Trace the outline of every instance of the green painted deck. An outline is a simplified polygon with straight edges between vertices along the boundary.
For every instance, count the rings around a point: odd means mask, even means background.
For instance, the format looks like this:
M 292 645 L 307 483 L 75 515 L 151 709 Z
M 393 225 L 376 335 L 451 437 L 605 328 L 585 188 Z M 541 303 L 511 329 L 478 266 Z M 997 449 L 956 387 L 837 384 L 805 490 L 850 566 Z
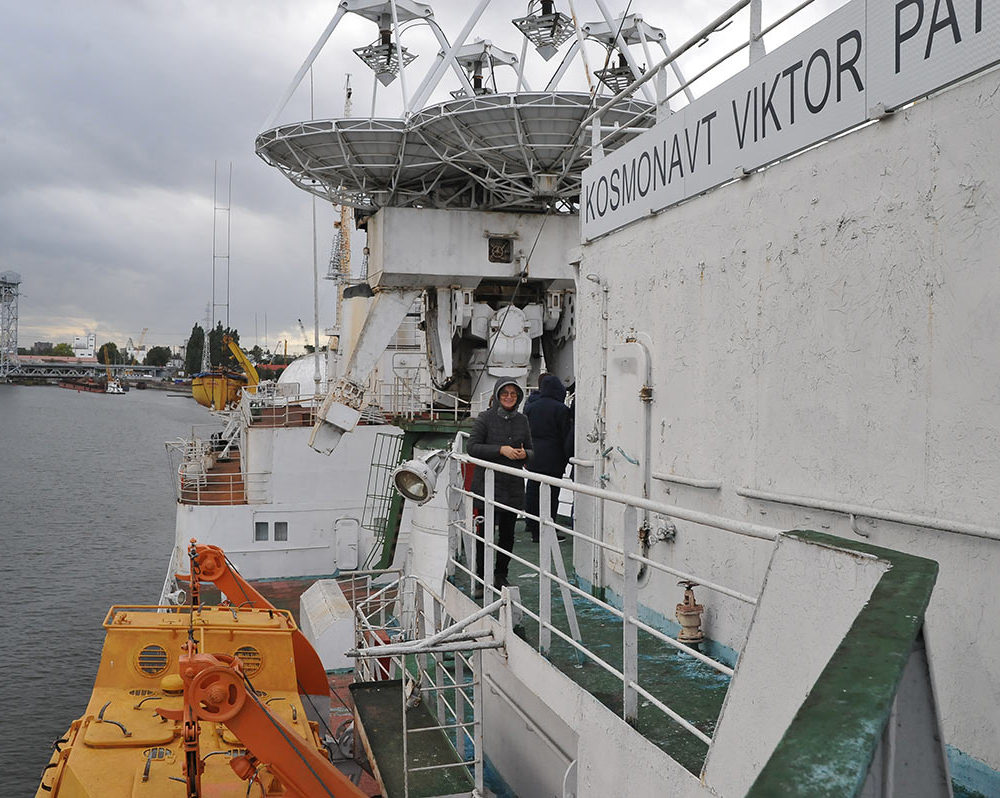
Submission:
M 713 735 L 729 683 L 729 677 L 672 648 L 639 629 L 639 683 L 653 695 L 709 736 Z M 706 745 L 640 696 L 637 730 L 695 775 L 699 775 L 707 753 Z M 621 681 L 590 659 L 582 661 L 571 645 L 554 634 L 547 660 L 620 717 L 623 713 L 623 691 Z M 580 627 L 583 644 L 604 661 L 618 670 L 622 670 L 623 652 L 622 621 L 604 609 L 574 594 L 573 602 Z M 539 581 L 537 573 L 512 559 L 509 571 L 509 585 L 519 588 L 523 605 L 536 614 L 539 610 Z M 516 529 L 514 554 L 531 562 L 538 563 L 538 543 L 532 542 L 519 520 Z M 570 630 L 560 590 L 554 584 L 552 592 L 552 624 L 569 636 Z M 539 624 L 527 615 L 517 633 L 537 649 Z M 572 583 L 582 587 L 573 575 L 572 540 L 560 543 L 566 570 Z M 468 575 L 458 573 L 453 581 L 465 594 L 470 595 Z M 569 526 L 569 519 L 560 518 L 560 525 Z M 677 600 L 682 599 L 682 590 L 678 587 Z
M 398 679 L 351 684 L 350 691 L 358 718 L 385 791 L 385 798 L 401 798 L 404 794 L 402 681 Z M 463 764 L 444 731 L 439 729 L 414 733 L 414 729 L 431 728 L 440 725 L 423 703 L 406 710 L 407 742 L 407 764 L 411 768 L 445 765 L 457 766 L 409 774 L 409 798 L 429 798 L 433 796 L 467 795 L 473 790 L 474 784 L 467 766 Z

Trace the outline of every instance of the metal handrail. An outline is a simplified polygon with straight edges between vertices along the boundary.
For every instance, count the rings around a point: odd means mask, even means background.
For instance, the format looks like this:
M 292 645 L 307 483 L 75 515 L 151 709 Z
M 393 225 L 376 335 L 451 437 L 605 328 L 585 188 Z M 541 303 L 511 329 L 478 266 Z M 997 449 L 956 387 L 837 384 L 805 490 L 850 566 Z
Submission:
M 425 589 L 416 576 L 401 576 L 355 604 L 355 637 L 357 648 L 351 655 L 360 657 L 355 675 L 371 674 L 372 664 L 389 679 L 397 672 L 405 678 L 412 672 L 407 666 L 407 657 L 412 658 L 418 691 L 432 695 L 437 709 L 437 725 L 409 729 L 406 691 L 401 691 L 402 741 L 404 772 L 404 796 L 410 795 L 410 774 L 432 770 L 464 768 L 472 770 L 478 792 L 482 794 L 484 765 L 482 751 L 481 688 L 481 652 L 484 647 L 496 647 L 503 642 L 474 642 L 469 635 L 456 635 L 454 646 L 448 644 L 452 637 L 442 638 L 444 632 L 459 630 L 488 614 L 499 602 L 427 638 L 386 645 L 378 643 L 378 632 L 386 628 L 385 606 L 404 602 L 409 594 L 414 607 L 423 607 L 428 598 L 444 613 L 444 604 L 440 597 Z M 435 765 L 409 765 L 408 736 L 428 731 L 452 732 L 456 752 L 464 751 L 468 744 L 472 749 L 472 757 L 461 754 L 460 761 Z M 419 636 L 426 620 L 425 612 L 418 610 L 413 616 L 413 627 L 401 630 L 415 637 Z M 454 656 L 453 671 L 446 667 L 443 657 L 445 650 Z M 466 721 L 464 701 L 473 709 L 473 721 Z M 391 660 L 390 672 L 384 672 L 380 661 Z M 402 617 L 406 612 L 401 603 L 396 609 L 396 617 Z M 475 675 L 471 681 L 466 681 L 463 674 L 467 669 Z M 433 679 L 428 666 L 428 659 L 433 660 Z M 372 624 L 372 617 L 378 614 L 380 623 Z M 472 698 L 465 692 L 471 688 Z M 391 592 L 392 601 L 385 601 Z
M 178 467 L 175 486 L 175 498 L 181 503 L 189 505 L 203 505 L 259 504 L 268 502 L 271 482 L 271 472 L 218 473 L 210 470 L 184 469 L 190 463 L 184 462 Z
M 499 550 L 538 575 L 541 584 L 555 585 L 563 591 L 563 600 L 571 604 L 574 597 L 599 607 L 620 620 L 625 641 L 623 669 L 615 668 L 586 646 L 575 627 L 570 635 L 552 623 L 550 606 L 543 601 L 537 612 L 520 604 L 518 609 L 539 624 L 539 649 L 547 649 L 547 642 L 553 633 L 577 653 L 615 676 L 622 683 L 624 714 L 628 717 L 641 696 L 703 742 L 710 742 L 711 737 L 656 698 L 639 683 L 637 663 L 628 661 L 637 657 L 637 650 L 626 642 L 640 630 L 729 677 L 734 674 L 732 668 L 673 638 L 639 619 L 634 605 L 625 600 L 622 611 L 593 596 L 570 582 L 568 577 L 545 564 L 548 558 L 536 564 L 494 542 L 488 523 L 482 534 L 478 534 L 468 515 L 474 501 L 483 503 L 484 507 L 506 510 L 539 522 L 543 543 L 541 551 L 551 551 L 555 566 L 555 545 L 552 541 L 557 531 L 568 533 L 577 540 L 615 554 L 636 565 L 626 569 L 626 581 L 643 566 L 680 577 L 752 606 L 756 604 L 756 597 L 658 562 L 629 545 L 615 545 L 562 525 L 547 516 L 548 502 L 540 496 L 540 514 L 532 514 L 497 501 L 493 495 L 493 481 L 490 472 L 508 474 L 549 486 L 548 490 L 566 489 L 574 495 L 585 495 L 622 506 L 636 518 L 639 511 L 655 512 L 664 516 L 706 525 L 732 533 L 768 541 L 776 539 L 779 533 L 776 529 L 691 510 L 564 479 L 552 477 L 475 458 L 461 451 L 464 434 L 458 433 L 449 455 L 452 460 L 485 468 L 488 475 L 482 496 L 455 484 L 448 484 L 449 495 L 461 496 L 467 508 L 465 521 L 451 519 L 448 526 L 459 531 L 457 538 L 465 544 L 466 560 L 463 565 L 454 552 L 448 565 L 469 577 L 470 584 L 484 586 L 484 603 L 499 591 L 476 573 L 475 541 L 483 544 L 487 568 Z M 636 602 L 636 588 L 625 585 L 624 593 Z M 568 605 L 567 611 L 572 628 L 575 611 Z

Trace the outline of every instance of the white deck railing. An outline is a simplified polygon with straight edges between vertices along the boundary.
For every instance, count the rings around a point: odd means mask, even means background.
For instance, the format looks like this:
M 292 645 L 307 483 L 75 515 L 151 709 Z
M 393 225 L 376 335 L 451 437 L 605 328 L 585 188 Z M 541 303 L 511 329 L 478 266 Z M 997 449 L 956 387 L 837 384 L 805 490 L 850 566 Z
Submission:
M 754 605 L 758 598 L 699 574 L 666 565 L 650 557 L 639 542 L 643 526 L 641 515 L 645 512 L 708 526 L 734 534 L 769 542 L 778 538 L 776 529 L 618 493 L 571 480 L 559 479 L 474 458 L 461 452 L 461 440 L 468 434 L 460 432 L 450 456 L 454 461 L 485 468 L 485 495 L 473 494 L 455 481 L 447 486 L 451 496 L 462 497 L 464 508 L 452 516 L 451 525 L 458 531 L 464 562 L 455 550 L 449 564 L 454 573 L 467 577 L 470 588 L 482 587 L 484 603 L 492 602 L 501 592 L 491 583 L 496 554 L 501 551 L 539 577 L 539 605 L 537 613 L 520 603 L 517 608 L 539 625 L 538 651 L 548 656 L 554 635 L 573 648 L 581 659 L 589 660 L 617 678 L 622 684 L 624 720 L 633 723 L 637 720 L 639 697 L 665 714 L 707 745 L 711 737 L 655 696 L 640 678 L 638 664 L 638 631 L 642 632 L 731 678 L 734 669 L 639 619 L 639 579 L 645 568 L 666 573 L 745 604 Z M 624 563 L 621 609 L 596 597 L 574 584 L 567 575 L 556 533 L 621 558 Z M 562 525 L 550 516 L 549 491 L 566 490 L 574 497 L 587 496 L 622 508 L 622 544 L 613 543 Z M 620 620 L 622 640 L 622 668 L 614 666 L 585 644 L 577 621 L 574 600 L 588 602 Z M 540 522 L 540 539 L 538 563 L 500 547 L 494 539 L 494 513 L 500 508 Z M 494 476 L 498 472 L 540 482 L 539 515 L 534 515 L 494 500 Z M 551 588 L 559 588 L 568 620 L 569 631 L 558 628 L 552 622 Z M 484 534 L 478 534 L 473 523 L 473 501 L 484 503 Z M 476 541 L 484 543 L 484 578 L 477 576 Z
M 492 639 L 491 634 L 466 631 L 475 621 L 501 608 L 505 601 L 499 600 L 455 624 L 448 624 L 443 601 L 413 576 L 401 576 L 372 593 L 372 575 L 392 572 L 373 572 L 352 578 L 366 580 L 367 597 L 355 603 L 355 650 L 349 653 L 357 658 L 355 681 L 402 679 L 401 701 L 402 755 L 404 766 L 404 796 L 409 796 L 412 774 L 441 769 L 465 769 L 470 771 L 478 794 L 484 794 L 484 777 L 482 705 L 482 651 L 487 648 L 500 648 L 504 641 Z M 409 750 L 413 736 L 442 731 L 456 750 L 459 762 L 425 766 L 411 763 Z M 423 700 L 438 724 L 413 728 L 407 710 Z

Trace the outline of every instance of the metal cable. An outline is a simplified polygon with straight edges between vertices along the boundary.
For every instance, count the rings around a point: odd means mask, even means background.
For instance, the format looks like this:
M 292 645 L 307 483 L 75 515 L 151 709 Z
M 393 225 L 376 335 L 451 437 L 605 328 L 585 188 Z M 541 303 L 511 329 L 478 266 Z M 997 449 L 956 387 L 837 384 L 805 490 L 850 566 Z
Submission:
M 290 739 L 284 730 L 267 709 L 265 705 L 260 701 L 256 691 L 247 675 L 244 672 L 241 676 L 249 689 L 249 693 L 268 719 L 283 738 L 289 745 L 314 777 L 319 785 L 323 787 L 324 792 L 331 798 L 337 798 L 336 794 L 331 792 L 321 777 L 313 768 L 306 757 L 302 753 L 294 741 Z

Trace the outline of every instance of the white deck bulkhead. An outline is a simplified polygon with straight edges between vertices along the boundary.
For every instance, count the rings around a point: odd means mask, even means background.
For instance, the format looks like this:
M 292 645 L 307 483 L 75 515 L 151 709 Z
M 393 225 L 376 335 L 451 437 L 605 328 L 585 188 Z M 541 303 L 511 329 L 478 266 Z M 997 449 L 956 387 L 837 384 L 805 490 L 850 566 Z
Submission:
M 941 568 L 925 628 L 948 747 L 999 771 L 1000 638 L 995 634 L 1000 598 L 993 583 L 1000 561 L 995 531 L 999 516 L 1000 374 L 995 353 L 1000 334 L 1000 239 L 994 187 L 1000 184 L 996 130 L 1000 127 L 1000 76 L 992 71 L 833 141 L 584 245 L 579 268 L 578 352 L 600 352 L 602 334 L 602 287 L 590 275 L 608 286 L 607 339 L 611 347 L 635 333 L 652 354 L 652 470 L 722 487 L 697 487 L 654 478 L 651 499 L 785 528 L 812 528 L 935 559 Z M 577 400 L 577 457 L 597 463 L 613 491 L 635 481 L 639 468 L 617 447 L 643 419 L 640 398 L 598 358 L 578 358 L 578 385 L 597 386 L 608 368 L 608 434 L 603 461 L 594 435 L 599 391 L 581 390 Z M 759 583 L 768 544 L 751 540 L 736 548 L 728 537 L 679 521 L 676 542 L 657 544 L 652 555 L 734 585 Z M 984 536 L 741 497 L 743 488 L 836 501 L 983 527 Z M 705 618 L 708 635 L 723 641 L 739 639 L 746 615 L 728 610 L 713 616 L 711 596 Z M 653 578 L 639 600 L 670 618 L 680 590 Z M 581 505 L 576 522 L 588 529 L 595 511 Z M 576 553 L 580 574 L 591 572 L 589 551 Z M 613 591 L 620 579 L 610 566 L 604 572 Z

